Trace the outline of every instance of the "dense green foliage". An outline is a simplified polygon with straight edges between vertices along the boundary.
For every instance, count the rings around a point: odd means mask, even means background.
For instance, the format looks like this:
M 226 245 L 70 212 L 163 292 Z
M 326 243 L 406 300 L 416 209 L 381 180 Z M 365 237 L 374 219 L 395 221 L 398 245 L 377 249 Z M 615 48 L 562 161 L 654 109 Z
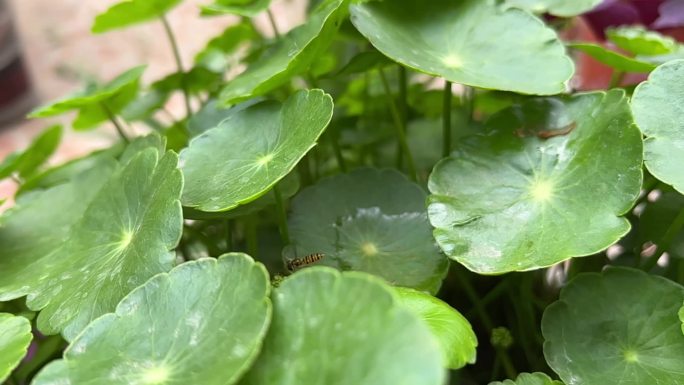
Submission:
M 96 19 L 92 31 L 99 33 L 147 21 L 163 23 L 179 70 L 148 85 L 142 83 L 143 66 L 33 111 L 38 119 L 77 110 L 72 128 L 82 130 L 112 124 L 121 139 L 109 148 L 55 167 L 45 164 L 62 138 L 62 127 L 52 125 L 29 146 L 0 162 L 0 178 L 12 178 L 19 186 L 11 208 L 0 214 L 0 381 L 12 385 L 164 384 L 249 385 L 428 385 L 460 384 L 527 385 L 684 384 L 684 71 L 683 48 L 672 39 L 638 27 L 614 28 L 606 36 L 620 51 L 593 42 L 562 42 L 558 30 L 600 1 L 526 0 L 311 0 L 306 22 L 288 32 L 279 31 L 268 0 L 219 0 L 201 7 L 202 17 L 240 16 L 196 55 L 192 66 L 184 65 L 166 16 L 180 0 L 128 0 L 114 5 Z M 614 69 L 612 89 L 580 93 L 568 87 L 575 69 L 573 51 L 587 54 Z M 171 116 L 163 107 L 176 92 L 185 99 L 185 116 Z M 625 71 L 651 75 L 636 87 L 617 87 Z M 251 18 L 266 11 L 274 31 L 261 31 Z M 130 124 L 147 134 L 133 138 Z M 236 65 L 246 69 L 230 79 Z

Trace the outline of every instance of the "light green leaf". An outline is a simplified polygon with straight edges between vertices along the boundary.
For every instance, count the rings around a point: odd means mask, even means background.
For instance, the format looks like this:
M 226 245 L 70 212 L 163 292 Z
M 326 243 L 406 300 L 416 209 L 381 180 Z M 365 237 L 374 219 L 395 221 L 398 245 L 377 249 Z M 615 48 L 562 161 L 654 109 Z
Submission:
M 273 292 L 274 316 L 261 353 L 253 367 L 240 383 L 244 385 L 292 385 L 296 384 L 319 385 L 376 384 L 409 385 L 443 385 L 446 373 L 442 366 L 440 348 L 428 329 L 415 315 L 397 303 L 388 287 L 370 276 L 359 273 L 339 273 L 329 268 L 313 267 L 297 273 L 284 280 Z
M 227 14 L 233 14 L 248 17 L 253 17 L 265 10 L 269 7 L 271 0 L 215 0 L 214 4 L 201 6 L 202 11 L 202 15 L 207 16 Z
M 352 21 L 358 30 L 383 54 L 404 65 L 426 73 L 443 77 L 452 82 L 478 87 L 514 91 L 527 94 L 553 94 L 563 92 L 566 88 L 565 83 L 573 75 L 573 64 L 555 33 L 544 25 L 541 20 L 519 9 L 504 10 L 496 6 L 489 0 L 432 0 L 428 2 L 417 0 L 406 0 L 399 6 L 390 1 L 371 1 L 351 6 Z
M 183 0 L 124 0 L 112 6 L 105 12 L 97 16 L 92 28 L 92 33 L 101 33 L 130 26 L 136 24 L 161 17 L 181 2 Z
M 29 116 L 39 118 L 60 115 L 72 110 L 79 110 L 79 115 L 74 123 L 74 128 L 79 129 L 89 128 L 109 118 L 109 113 L 117 114 L 136 97 L 139 86 L 140 78 L 146 66 L 140 66 L 127 71 L 108 83 L 102 86 L 91 85 L 84 90 L 57 101 L 49 105 L 43 106 L 33 111 Z
M 214 100 L 209 101 L 188 120 L 187 127 L 191 136 L 196 136 L 212 128 L 219 126 L 221 122 L 222 122 L 236 113 L 254 105 L 262 102 L 266 99 L 260 98 L 255 98 L 228 108 L 221 107 L 218 101 Z
M 496 381 L 497 382 L 492 382 L 488 385 L 563 385 L 563 383 L 559 381 L 552 380 L 549 376 L 544 373 L 538 372 L 533 373 L 520 373 L 515 381 L 509 379 L 502 382 Z
M 623 26 L 615 28 L 609 28 L 606 32 L 606 37 L 618 47 L 635 55 L 645 55 L 647 56 L 668 54 L 674 52 L 678 47 L 677 43 L 673 38 L 666 36 L 654 31 L 648 30 L 640 26 Z
M 110 163 L 94 169 L 70 183 L 26 197 L 11 215 L 6 216 L 0 231 L 0 248 L 7 251 L 6 256 L 0 260 L 0 270 L 7 273 L 0 274 L 0 301 L 28 295 L 27 304 L 31 310 L 41 310 L 37 323 L 39 330 L 46 334 L 60 333 L 70 341 L 94 318 L 112 310 L 123 296 L 155 274 L 170 270 L 176 257 L 172 250 L 180 238 L 182 221 L 179 197 L 182 186 L 182 177 L 177 167 L 177 156 L 170 152 L 158 160 L 158 149 L 148 148 L 134 157 L 124 166 L 114 170 Z M 55 203 L 60 206 L 60 210 L 54 210 Z
M 662 277 L 649 275 L 639 270 L 623 268 L 609 268 L 600 273 L 585 273 L 572 280 L 561 292 L 560 299 L 547 308 L 542 319 L 542 331 L 545 339 L 544 354 L 549 365 L 567 384 L 610 384 L 631 385 L 684 383 L 684 338 L 674 310 L 681 306 L 684 296 L 684 287 Z
M 32 339 L 31 326 L 29 320 L 23 317 L 5 313 L 0 313 L 0 383 L 8 378 L 13 369 L 17 366 L 25 355 Z
M 0 164 L 0 179 L 5 178 L 16 172 L 23 178 L 31 177 L 39 167 L 49 159 L 56 149 L 60 142 L 62 134 L 62 126 L 56 125 L 45 130 L 32 141 L 28 148 L 19 153 L 12 154 Z
M 306 71 L 314 60 L 329 46 L 345 14 L 346 5 L 349 0 L 324 0 L 308 18 L 306 23 L 294 29 L 278 41 L 261 57 L 227 85 L 222 91 L 220 97 L 221 102 L 225 104 L 233 104 L 257 96 L 263 95 L 288 81 L 292 77 Z
M 684 162 L 684 104 L 684 60 L 676 60 L 660 66 L 650 75 L 648 81 L 639 85 L 635 91 L 631 103 L 635 121 L 643 133 L 647 137 L 644 142 L 645 150 L 645 164 L 652 175 L 664 182 L 672 185 L 679 193 L 684 193 L 684 170 L 681 166 Z
M 462 139 L 454 154 L 436 164 L 429 181 L 430 197 L 428 211 L 436 239 L 446 254 L 471 270 L 483 274 L 498 274 L 513 271 L 525 271 L 549 266 L 573 257 L 591 255 L 608 247 L 628 232 L 630 224 L 622 215 L 629 211 L 639 194 L 642 180 L 642 137 L 633 122 L 624 92 L 614 90 L 607 93 L 589 93 L 566 98 L 534 99 L 520 106 L 512 107 L 492 117 L 484 134 Z
M 193 139 L 188 147 L 181 152 L 181 161 L 186 183 L 183 193 L 183 205 L 209 212 L 225 211 L 254 200 L 264 194 L 276 183 L 291 171 L 302 157 L 313 147 L 332 118 L 333 105 L 331 97 L 320 90 L 298 91 L 282 105 L 275 102 L 264 102 L 235 113 L 216 127 L 207 131 Z
M 457 311 L 444 302 L 430 295 L 408 288 L 396 287 L 399 303 L 411 311 L 426 323 L 440 344 L 442 349 L 444 366 L 453 369 L 458 369 L 469 363 L 473 364 L 476 360 L 476 348 L 478 344 L 477 339 L 469 322 Z
M 654 64 L 634 58 L 629 57 L 608 49 L 596 44 L 588 43 L 572 43 L 567 46 L 585 53 L 600 62 L 616 70 L 627 72 L 648 73 L 657 67 Z
M 435 245 L 425 211 L 426 194 L 420 187 L 394 170 L 359 169 L 348 174 L 342 174 L 324 179 L 299 193 L 292 202 L 289 228 L 295 254 L 285 257 L 300 257 L 313 253 L 325 253 L 325 258 L 319 263 L 345 270 L 358 270 L 378 275 L 397 285 L 435 292 L 439 287 L 448 267 L 448 261 Z
M 680 309 L 678 313 L 678 316 L 682 324 L 681 329 L 682 327 L 682 333 L 684 333 L 684 304 Z
M 205 259 L 183 264 L 167 274 L 159 274 L 126 296 L 116 308 L 116 312 L 105 315 L 91 323 L 66 350 L 63 360 L 53 363 L 36 377 L 33 385 L 64 384 L 182 384 L 227 385 L 234 384 L 256 358 L 270 321 L 271 305 L 268 296 L 270 286 L 265 268 L 245 255 L 236 253 L 222 256 L 218 259 Z
M 540 14 L 548 13 L 560 17 L 573 17 L 589 11 L 599 4 L 603 0 L 574 0 L 570 1 L 566 0 L 505 0 L 505 7 L 516 7 L 533 13 Z
M 204 67 L 212 71 L 222 73 L 229 67 L 229 56 L 236 56 L 236 51 L 252 41 L 260 38 L 259 34 L 256 30 L 251 22 L 247 20 L 243 21 L 235 25 L 230 26 L 220 35 L 210 40 L 202 51 L 197 54 L 194 60 L 197 65 Z

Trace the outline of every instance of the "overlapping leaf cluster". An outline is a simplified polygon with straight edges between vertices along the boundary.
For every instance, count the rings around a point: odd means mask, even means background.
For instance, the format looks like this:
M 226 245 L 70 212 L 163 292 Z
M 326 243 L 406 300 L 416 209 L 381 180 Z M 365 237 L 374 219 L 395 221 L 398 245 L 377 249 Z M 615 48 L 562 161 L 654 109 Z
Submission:
M 182 62 L 167 15 L 180 0 L 121 1 L 96 18 L 92 31 L 100 33 L 158 19 L 171 39 L 178 71 L 144 87 L 142 66 L 34 111 L 33 118 L 78 111 L 72 127 L 87 130 L 109 121 L 119 131 L 120 144 L 52 168 L 44 164 L 59 144 L 62 128 L 56 125 L 0 164 L 0 178 L 12 177 L 19 186 L 13 206 L 0 216 L 0 378 L 14 384 L 407 384 L 479 383 L 533 385 L 580 384 L 684 384 L 684 197 L 684 113 L 684 60 L 676 60 L 683 50 L 673 39 L 636 27 L 613 28 L 606 34 L 618 51 L 588 42 L 563 42 L 543 14 L 569 19 L 593 8 L 599 1 L 458 0 L 312 1 L 305 23 L 281 32 L 268 0 L 219 0 L 201 7 L 202 16 L 238 15 L 241 19 L 207 44 L 189 68 Z M 617 80 L 626 72 L 651 73 L 637 88 L 570 93 L 576 50 L 612 67 Z M 171 95 L 180 91 L 185 99 L 187 116 L 177 117 L 164 108 Z M 251 19 L 263 11 L 272 22 L 273 34 L 263 34 Z M 156 132 L 133 138 L 130 123 Z

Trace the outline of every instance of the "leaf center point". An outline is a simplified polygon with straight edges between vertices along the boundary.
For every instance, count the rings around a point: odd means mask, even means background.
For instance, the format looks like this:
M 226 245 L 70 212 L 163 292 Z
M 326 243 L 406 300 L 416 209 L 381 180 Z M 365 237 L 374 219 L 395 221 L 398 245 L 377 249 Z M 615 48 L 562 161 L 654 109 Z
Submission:
M 256 162 L 260 167 L 266 166 L 267 164 L 273 160 L 274 156 L 272 153 L 269 153 L 258 158 Z
M 161 366 L 155 366 L 148 369 L 143 373 L 142 380 L 144 384 L 154 385 L 157 384 L 161 384 L 165 383 L 168 379 L 170 374 L 168 368 Z
M 638 362 L 639 360 L 638 353 L 632 350 L 625 350 L 623 354 L 626 361 L 631 363 Z
M 541 202 L 545 202 L 549 200 L 553 197 L 553 186 L 552 182 L 548 181 L 536 181 L 531 185 L 530 191 L 532 198 L 536 201 Z
M 458 55 L 452 53 L 442 59 L 444 65 L 450 68 L 458 68 L 462 67 L 463 63 L 461 59 Z
M 366 242 L 360 246 L 363 253 L 367 256 L 373 256 L 378 254 L 378 250 L 374 243 L 368 242 Z

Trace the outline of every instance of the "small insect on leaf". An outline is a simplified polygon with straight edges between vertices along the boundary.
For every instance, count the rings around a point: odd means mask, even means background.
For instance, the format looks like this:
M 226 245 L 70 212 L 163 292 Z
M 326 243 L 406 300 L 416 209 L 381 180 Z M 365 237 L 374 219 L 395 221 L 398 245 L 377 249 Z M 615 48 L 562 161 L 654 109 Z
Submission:
M 576 128 L 576 122 L 573 122 L 559 129 L 547 130 L 543 130 L 536 133 L 537 136 L 542 139 L 546 139 L 557 136 L 565 135 L 569 133 Z
M 320 260 L 325 256 L 323 253 L 314 253 L 301 258 L 297 258 L 287 261 L 286 266 L 289 272 L 293 272 L 302 268 L 303 267 L 308 266 L 315 263 Z

